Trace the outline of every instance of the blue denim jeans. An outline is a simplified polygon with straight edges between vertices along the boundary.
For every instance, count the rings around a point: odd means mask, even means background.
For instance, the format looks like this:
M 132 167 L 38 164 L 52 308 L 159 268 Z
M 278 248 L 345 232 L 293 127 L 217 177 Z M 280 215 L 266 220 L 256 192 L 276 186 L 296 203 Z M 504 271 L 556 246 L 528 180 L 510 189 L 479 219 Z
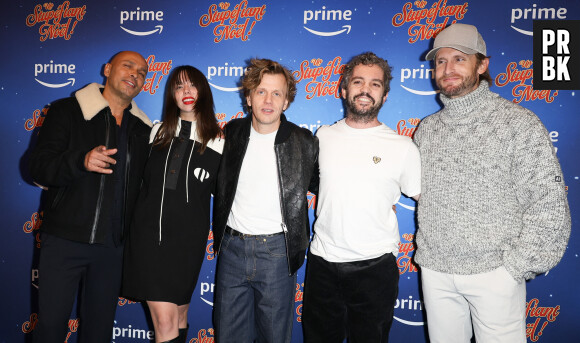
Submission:
M 235 236 L 225 233 L 218 258 L 214 307 L 214 322 L 216 342 L 220 343 L 233 342 L 237 343 L 250 342 L 290 342 L 292 329 L 296 275 L 289 276 L 284 235 L 243 237 Z

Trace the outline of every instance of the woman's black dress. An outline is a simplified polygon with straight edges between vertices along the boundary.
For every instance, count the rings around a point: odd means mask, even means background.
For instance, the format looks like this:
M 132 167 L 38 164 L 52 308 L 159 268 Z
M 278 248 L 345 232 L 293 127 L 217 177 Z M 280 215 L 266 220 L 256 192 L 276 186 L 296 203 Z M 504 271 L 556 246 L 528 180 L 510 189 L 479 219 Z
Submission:
M 180 121 L 178 137 L 174 138 L 170 147 L 160 149 L 153 145 L 146 167 L 133 221 L 125 246 L 122 296 L 130 299 L 171 302 L 180 305 L 188 304 L 196 286 L 199 273 L 205 254 L 210 225 L 210 202 L 223 147 L 223 139 L 217 138 L 209 143 L 203 154 L 198 153 L 200 143 L 195 140 L 195 122 Z

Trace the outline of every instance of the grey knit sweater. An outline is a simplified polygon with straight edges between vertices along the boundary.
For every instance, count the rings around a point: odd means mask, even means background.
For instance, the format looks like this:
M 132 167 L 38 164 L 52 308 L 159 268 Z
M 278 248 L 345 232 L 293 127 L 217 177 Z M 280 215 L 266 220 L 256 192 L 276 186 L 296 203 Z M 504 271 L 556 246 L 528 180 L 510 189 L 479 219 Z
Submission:
M 570 213 L 561 169 L 546 129 L 534 113 L 491 92 L 486 81 L 482 81 L 477 89 L 462 97 L 453 99 L 440 95 L 445 108 L 421 121 L 414 137 L 421 153 L 422 171 L 422 191 L 418 206 L 418 231 L 416 237 L 417 248 L 414 260 L 421 266 L 441 272 L 455 274 L 475 274 L 490 271 L 502 265 L 519 282 L 549 270 L 559 262 L 566 248 L 571 228 Z

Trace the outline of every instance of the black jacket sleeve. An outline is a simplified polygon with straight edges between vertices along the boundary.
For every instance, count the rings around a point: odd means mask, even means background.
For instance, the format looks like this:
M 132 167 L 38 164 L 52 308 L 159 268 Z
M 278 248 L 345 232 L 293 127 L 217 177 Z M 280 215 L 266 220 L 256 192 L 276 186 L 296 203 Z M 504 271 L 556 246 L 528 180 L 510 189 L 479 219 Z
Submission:
M 80 120 L 83 120 L 80 109 L 76 103 L 71 104 L 71 100 L 65 99 L 54 103 L 50 108 L 40 130 L 37 144 L 31 154 L 29 164 L 30 172 L 34 181 L 46 187 L 60 187 L 69 185 L 76 179 L 82 177 L 88 173 L 84 167 L 84 158 L 87 152 L 80 146 L 74 146 L 71 142 L 72 129 L 74 126 L 74 115 L 81 116 Z M 75 104 L 78 110 L 75 110 Z

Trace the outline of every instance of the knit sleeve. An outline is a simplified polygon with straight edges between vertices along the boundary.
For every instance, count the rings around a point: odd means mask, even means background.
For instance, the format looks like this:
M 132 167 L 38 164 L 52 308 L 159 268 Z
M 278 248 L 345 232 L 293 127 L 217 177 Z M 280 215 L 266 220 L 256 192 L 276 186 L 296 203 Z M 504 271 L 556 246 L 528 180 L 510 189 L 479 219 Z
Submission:
M 419 195 L 421 192 L 421 165 L 420 154 L 418 149 L 414 142 L 410 142 L 408 146 L 407 153 L 403 162 L 402 171 L 400 179 L 401 190 L 406 196 L 413 197 Z
M 412 138 L 417 147 L 420 147 L 422 142 L 421 143 L 422 133 L 422 127 L 421 123 L 423 122 L 420 122 L 417 127 L 417 128 L 414 133 Z
M 515 186 L 516 197 L 522 210 L 522 228 L 518 236 L 513 238 L 509 250 L 504 251 L 503 258 L 504 266 L 516 280 L 531 279 L 537 274 L 543 273 L 554 267 L 561 260 L 567 245 L 571 228 L 571 220 L 562 171 L 546 129 L 537 117 L 531 111 L 525 110 L 519 114 L 514 132 L 514 154 L 511 167 L 512 173 L 511 177 Z

